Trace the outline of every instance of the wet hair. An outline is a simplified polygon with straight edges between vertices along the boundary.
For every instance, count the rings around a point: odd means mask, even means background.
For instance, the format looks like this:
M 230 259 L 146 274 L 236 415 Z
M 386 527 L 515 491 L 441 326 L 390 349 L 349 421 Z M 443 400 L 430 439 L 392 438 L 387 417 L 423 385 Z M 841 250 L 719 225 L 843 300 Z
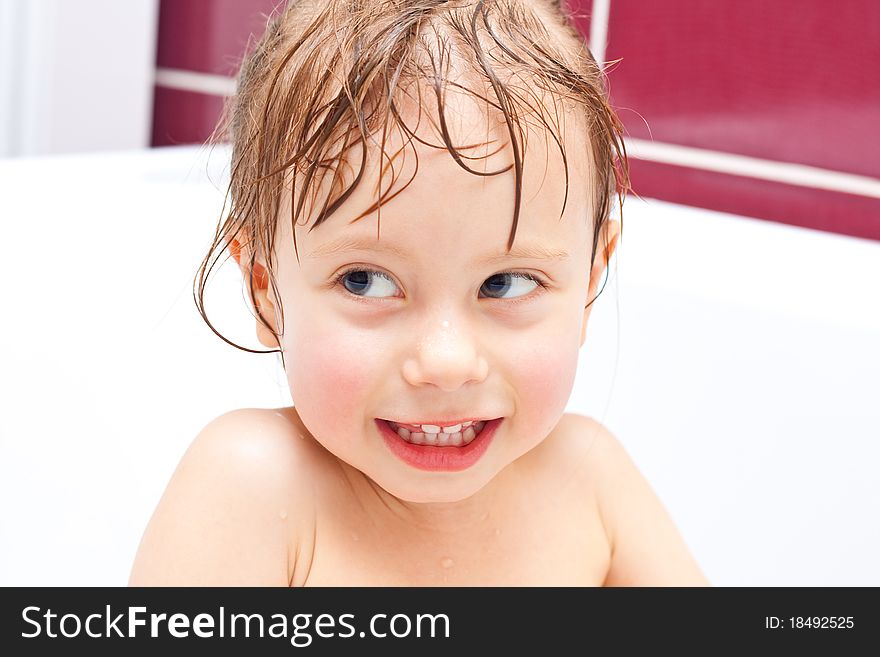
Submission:
M 621 122 L 608 102 L 606 78 L 573 23 L 573 16 L 560 0 L 291 0 L 269 21 L 266 31 L 244 59 L 238 76 L 237 93 L 230 99 L 212 140 L 232 142 L 232 165 L 227 200 L 214 240 L 195 277 L 194 292 L 197 308 L 209 327 L 227 342 L 248 352 L 273 353 L 244 348 L 225 338 L 208 320 L 203 295 L 211 272 L 234 240 L 244 248 L 237 252 L 258 321 L 275 331 L 262 315 L 254 297 L 254 281 L 261 276 L 277 295 L 274 248 L 284 195 L 289 192 L 290 220 L 296 249 L 296 226 L 304 214 L 306 196 L 311 192 L 313 204 L 329 175 L 329 192 L 309 231 L 328 219 L 361 182 L 369 142 L 378 145 L 390 164 L 381 167 L 380 179 L 400 152 L 390 156 L 384 151 L 389 126 L 428 146 L 447 149 L 456 162 L 473 175 L 496 175 L 515 169 L 514 214 L 507 249 L 513 246 L 520 208 L 525 140 L 523 124 L 536 116 L 559 146 L 565 168 L 565 202 L 568 196 L 568 165 L 563 141 L 548 122 L 544 100 L 549 95 L 558 120 L 560 104 L 574 115 L 589 137 L 592 180 L 582 181 L 593 189 L 591 268 L 616 196 L 621 210 L 630 183 Z M 457 147 L 451 142 L 444 115 L 444 93 L 449 85 L 485 102 L 487 116 L 496 116 L 509 137 L 515 162 L 502 170 L 487 172 L 471 169 L 463 152 L 476 145 Z M 401 117 L 402 100 L 411 99 L 414 86 L 418 111 L 427 104 L 422 88 L 436 100 L 442 145 L 429 144 L 416 135 Z M 487 94 L 470 89 L 448 75 L 453 64 Z M 381 195 L 376 203 L 352 221 L 362 218 L 401 191 Z M 283 331 L 283 309 L 279 308 L 279 331 Z M 353 161 L 361 168 L 350 174 Z

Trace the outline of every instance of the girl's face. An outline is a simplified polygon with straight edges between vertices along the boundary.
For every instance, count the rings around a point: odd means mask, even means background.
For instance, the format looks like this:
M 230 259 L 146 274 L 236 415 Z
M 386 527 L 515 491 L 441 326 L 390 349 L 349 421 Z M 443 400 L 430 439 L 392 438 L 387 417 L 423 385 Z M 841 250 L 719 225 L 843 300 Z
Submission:
M 276 255 L 278 295 L 284 310 L 282 346 L 292 397 L 301 421 L 324 447 L 399 499 L 412 502 L 455 502 L 473 495 L 505 467 L 540 443 L 559 422 L 569 398 L 589 312 L 584 308 L 599 282 L 605 261 L 597 254 L 592 280 L 588 269 L 592 235 L 587 142 L 571 129 L 565 134 L 569 171 L 569 194 L 564 215 L 560 219 L 565 183 L 564 170 L 556 142 L 532 131 L 524 164 L 522 203 L 512 254 L 505 253 L 514 211 L 514 172 L 482 177 L 464 171 L 444 149 L 433 149 L 413 141 L 419 153 L 418 173 L 407 189 L 370 215 L 349 223 L 377 199 L 378 161 L 374 150 L 361 183 L 336 213 L 313 231 L 297 225 L 298 263 L 289 226 L 280 230 Z M 407 423 L 495 418 L 466 446 L 416 445 L 389 429 L 384 420 Z M 485 159 L 463 160 L 473 169 L 492 172 L 513 164 L 510 147 Z M 415 164 L 410 145 L 404 158 L 393 163 L 400 175 L 392 193 L 412 177 Z M 488 139 L 483 118 L 482 132 L 450 130 L 455 144 L 479 143 Z M 474 156 L 497 150 L 497 143 L 464 154 Z M 391 139 L 386 152 L 395 153 L 402 144 Z M 470 438 L 462 427 L 461 443 Z M 490 137 L 505 139 L 499 130 Z

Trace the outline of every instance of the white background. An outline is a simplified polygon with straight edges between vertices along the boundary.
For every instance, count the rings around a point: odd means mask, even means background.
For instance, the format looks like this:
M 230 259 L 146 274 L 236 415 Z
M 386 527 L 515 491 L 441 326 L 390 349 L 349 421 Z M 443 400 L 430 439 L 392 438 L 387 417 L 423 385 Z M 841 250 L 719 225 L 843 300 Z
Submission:
M 713 585 L 880 585 L 880 446 L 880 294 L 880 243 L 630 197 L 625 204 L 623 235 L 608 283 L 595 306 L 569 410 L 597 417 L 619 437 L 668 509 Z M 212 235 L 222 202 L 223 149 L 211 155 L 211 183 L 203 149 L 177 148 L 140 152 L 0 160 L 4 247 L 0 267 L 4 316 L 0 338 L 0 585 L 124 585 L 142 531 L 188 441 L 212 418 L 235 407 L 285 405 L 290 402 L 275 357 L 242 353 L 217 339 L 196 314 L 191 295 L 191 279 Z M 226 266 L 215 281 L 209 300 L 221 328 L 257 347 L 235 270 Z

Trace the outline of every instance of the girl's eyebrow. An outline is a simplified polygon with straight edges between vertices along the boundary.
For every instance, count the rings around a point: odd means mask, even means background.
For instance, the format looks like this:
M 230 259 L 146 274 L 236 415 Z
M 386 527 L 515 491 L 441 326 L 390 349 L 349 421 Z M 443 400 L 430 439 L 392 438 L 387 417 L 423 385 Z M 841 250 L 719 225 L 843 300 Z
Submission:
M 314 259 L 332 255 L 354 251 L 369 251 L 390 253 L 402 258 L 409 256 L 412 252 L 386 241 L 369 238 L 356 238 L 345 236 L 318 246 L 309 253 L 307 258 Z M 515 244 L 510 251 L 486 256 L 480 259 L 480 263 L 491 263 L 511 259 L 530 259 L 563 261 L 570 258 L 569 253 L 563 249 L 536 244 Z
M 564 261 L 570 258 L 568 252 L 560 248 L 547 247 L 539 244 L 524 244 L 522 245 L 516 245 L 508 252 L 487 256 L 481 260 L 485 263 L 491 263 L 501 261 L 508 259 L 527 259 L 550 260 Z

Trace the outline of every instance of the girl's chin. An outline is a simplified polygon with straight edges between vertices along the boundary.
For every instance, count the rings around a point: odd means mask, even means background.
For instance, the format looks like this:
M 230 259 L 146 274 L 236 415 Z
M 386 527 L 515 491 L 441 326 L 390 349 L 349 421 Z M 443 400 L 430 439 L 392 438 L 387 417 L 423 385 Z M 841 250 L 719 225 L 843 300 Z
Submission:
M 475 472 L 460 473 L 447 473 L 439 478 L 435 472 L 432 476 L 421 478 L 408 473 L 403 480 L 397 476 L 389 475 L 373 479 L 382 489 L 402 502 L 414 504 L 450 504 L 464 501 L 476 494 L 486 486 L 491 478 L 484 480 L 481 476 L 478 480 Z

